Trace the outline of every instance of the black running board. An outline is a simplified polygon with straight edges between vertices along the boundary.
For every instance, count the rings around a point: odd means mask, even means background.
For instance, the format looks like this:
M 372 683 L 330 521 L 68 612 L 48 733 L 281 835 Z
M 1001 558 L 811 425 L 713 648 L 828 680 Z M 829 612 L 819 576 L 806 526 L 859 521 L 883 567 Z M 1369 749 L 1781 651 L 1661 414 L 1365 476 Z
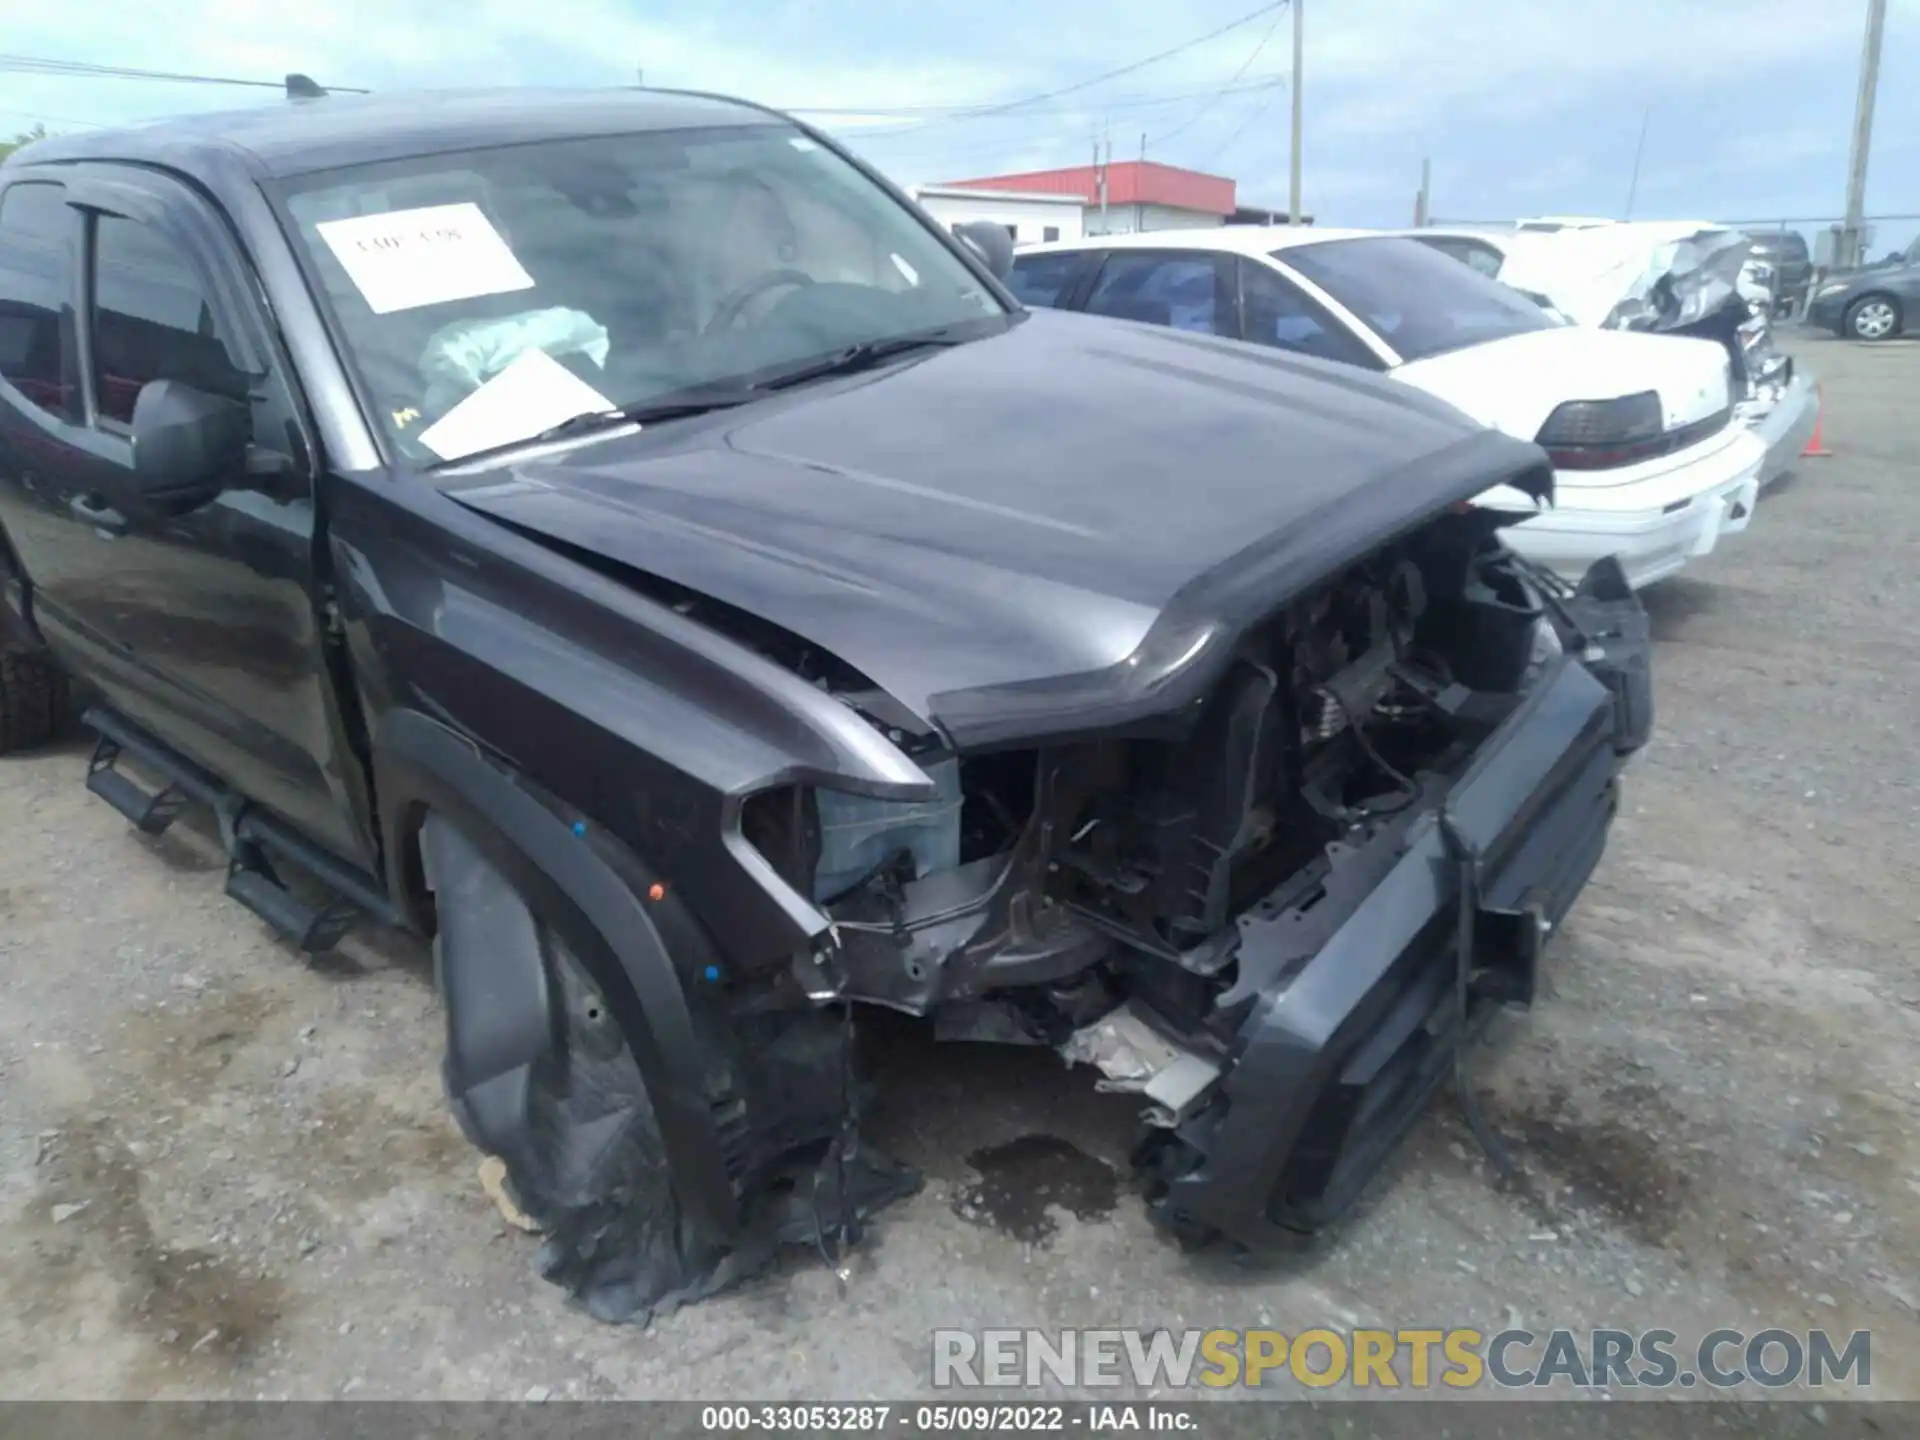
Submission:
M 86 711 L 82 721 L 99 736 L 86 780 L 88 790 L 111 805 L 145 835 L 162 835 L 190 802 L 202 805 L 214 812 L 229 863 L 225 893 L 260 917 L 304 952 L 317 954 L 333 948 L 364 914 L 386 924 L 400 924 L 400 917 L 372 877 L 318 847 L 286 823 L 258 807 L 209 772 L 138 729 L 112 710 L 94 706 Z M 293 893 L 281 878 L 275 863 L 291 866 L 317 881 L 329 894 L 318 906 Z M 165 788 L 153 793 L 116 766 L 125 755 L 161 777 Z

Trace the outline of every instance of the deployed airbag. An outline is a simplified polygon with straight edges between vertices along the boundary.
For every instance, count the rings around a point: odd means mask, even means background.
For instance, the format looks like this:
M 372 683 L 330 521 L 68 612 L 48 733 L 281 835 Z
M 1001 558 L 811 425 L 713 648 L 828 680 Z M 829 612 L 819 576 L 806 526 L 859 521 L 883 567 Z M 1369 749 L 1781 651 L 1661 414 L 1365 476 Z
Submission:
M 457 322 L 435 332 L 423 350 L 419 366 L 426 389 L 427 414 L 442 414 L 530 350 L 539 350 L 556 359 L 581 354 L 602 368 L 609 352 L 609 331 L 585 312 L 560 306 L 521 312 L 501 319 Z

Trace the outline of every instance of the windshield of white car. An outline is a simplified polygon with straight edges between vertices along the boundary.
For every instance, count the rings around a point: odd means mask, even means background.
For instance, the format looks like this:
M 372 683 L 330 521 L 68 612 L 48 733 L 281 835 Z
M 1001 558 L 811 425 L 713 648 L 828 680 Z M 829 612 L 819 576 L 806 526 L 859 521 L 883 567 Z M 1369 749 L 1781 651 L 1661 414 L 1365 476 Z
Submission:
M 1406 362 L 1518 334 L 1555 327 L 1555 322 L 1520 293 L 1417 241 L 1398 237 L 1368 237 L 1290 246 L 1274 252 L 1275 259 L 1320 287 L 1370 328 Z
M 380 429 L 401 459 L 436 465 L 552 433 L 578 415 L 647 412 L 653 401 L 718 386 L 750 388 L 824 362 L 881 341 L 936 335 L 949 344 L 997 332 L 1012 313 L 939 234 L 840 155 L 784 123 L 601 136 L 441 154 L 304 176 L 279 192 L 306 262 Z

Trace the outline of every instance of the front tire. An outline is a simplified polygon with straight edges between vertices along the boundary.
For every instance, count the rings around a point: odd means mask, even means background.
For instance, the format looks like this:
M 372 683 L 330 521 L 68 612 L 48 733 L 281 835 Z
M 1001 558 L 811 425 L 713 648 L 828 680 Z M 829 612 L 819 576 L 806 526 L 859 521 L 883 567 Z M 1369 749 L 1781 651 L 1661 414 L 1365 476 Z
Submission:
M 562 1287 L 599 1320 L 642 1322 L 722 1287 L 734 1277 L 721 1251 L 703 1244 L 686 1222 L 639 1069 L 629 1046 L 607 1005 L 572 953 L 543 924 L 540 929 L 554 991 L 556 1044 L 534 1073 L 530 1104 L 533 1144 L 520 1154 L 506 1158 L 509 1187 L 516 1201 L 546 1235 L 538 1265 L 543 1278 Z
M 1866 342 L 1879 342 L 1899 334 L 1904 323 L 1899 302 L 1891 295 L 1873 294 L 1858 298 L 1849 306 L 1843 321 L 1844 333 L 1851 338 Z
M 0 755 L 38 745 L 52 738 L 63 726 L 69 705 L 66 678 L 49 655 L 39 650 L 14 649 L 0 652 Z

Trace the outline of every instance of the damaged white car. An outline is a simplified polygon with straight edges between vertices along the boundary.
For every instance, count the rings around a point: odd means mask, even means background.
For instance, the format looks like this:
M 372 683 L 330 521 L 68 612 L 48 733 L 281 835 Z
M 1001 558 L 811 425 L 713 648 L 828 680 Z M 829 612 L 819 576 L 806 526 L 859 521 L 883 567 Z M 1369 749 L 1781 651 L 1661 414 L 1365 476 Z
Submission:
M 1767 447 L 1760 477 L 1763 487 L 1788 471 L 1804 449 L 1817 420 L 1818 398 L 1812 379 L 1776 348 L 1769 318 L 1773 295 L 1764 260 L 1754 258 L 1749 235 L 1709 221 L 1613 223 L 1552 231 L 1427 227 L 1403 233 L 1523 292 L 1550 311 L 1578 325 L 1711 339 L 1725 347 L 1735 369 L 1736 415 Z
M 1750 522 L 1765 448 L 1733 415 L 1745 397 L 1725 353 L 1712 343 L 1588 328 L 1552 316 L 1505 285 L 1476 276 L 1407 238 L 1355 230 L 1230 227 L 1100 237 L 1022 250 L 1008 282 L 1022 301 L 1241 339 L 1275 349 L 1380 371 L 1441 398 L 1480 423 L 1546 448 L 1557 470 L 1554 504 L 1544 509 L 1510 496 L 1488 497 L 1498 508 L 1540 512 L 1502 533 L 1515 551 L 1571 579 L 1603 557 L 1616 556 L 1635 588 L 1669 576 Z

